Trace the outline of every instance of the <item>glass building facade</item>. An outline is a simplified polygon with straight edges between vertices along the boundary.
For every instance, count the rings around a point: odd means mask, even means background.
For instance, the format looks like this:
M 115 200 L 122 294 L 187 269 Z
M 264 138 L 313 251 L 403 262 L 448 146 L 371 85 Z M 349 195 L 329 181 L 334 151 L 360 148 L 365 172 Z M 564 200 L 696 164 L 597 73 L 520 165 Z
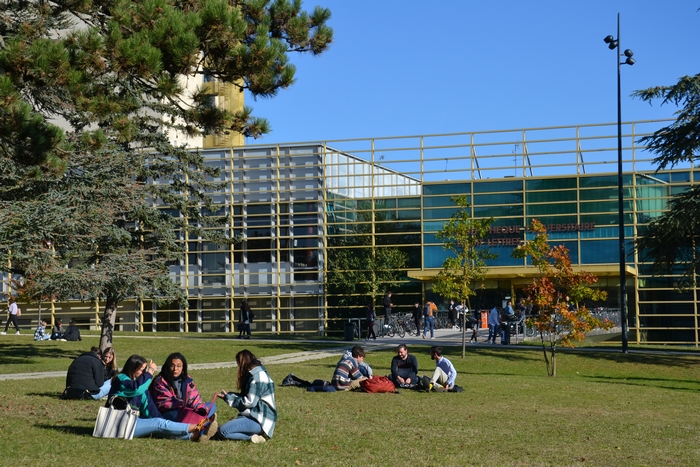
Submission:
M 431 298 L 442 304 L 450 299 L 433 295 L 430 284 L 447 255 L 436 234 L 455 211 L 452 195 L 466 195 L 473 218 L 495 218 L 486 244 L 499 257 L 490 261 L 487 276 L 470 305 L 487 308 L 507 297 L 517 297 L 536 272 L 525 260 L 512 258 L 512 250 L 529 235 L 524 228 L 535 218 L 547 226 L 552 243 L 567 246 L 576 269 L 594 273 L 600 278 L 596 286 L 608 291 L 607 302 L 588 304 L 619 310 L 619 270 L 617 144 L 617 124 L 549 128 L 285 144 L 203 150 L 207 164 L 220 168 L 227 189 L 211 194 L 218 209 L 212 215 L 226 217 L 232 235 L 241 241 L 225 249 L 193 237 L 186 240 L 187 258 L 171 268 L 171 278 L 182 286 L 189 298 L 189 309 L 159 307 L 147 299 L 123 302 L 119 315 L 120 329 L 141 331 L 234 332 L 241 299 L 247 299 L 256 314 L 253 332 L 278 334 L 293 333 L 340 333 L 347 317 L 362 317 L 366 297 L 349 297 L 327 286 L 328 260 L 335 250 L 355 247 L 402 250 L 408 257 L 401 284 L 391 287 L 396 311 L 409 311 L 415 302 Z M 626 280 L 630 343 L 700 344 L 698 290 L 676 291 L 677 276 L 654 277 L 632 248 L 632 242 L 648 222 L 665 212 L 671 197 L 700 182 L 700 169 L 690 166 L 656 172 L 652 156 L 636 141 L 669 122 L 629 122 L 623 125 L 623 180 L 625 236 L 627 241 Z M 87 326 L 99 322 L 98 304 L 51 304 L 51 314 L 79 318 Z

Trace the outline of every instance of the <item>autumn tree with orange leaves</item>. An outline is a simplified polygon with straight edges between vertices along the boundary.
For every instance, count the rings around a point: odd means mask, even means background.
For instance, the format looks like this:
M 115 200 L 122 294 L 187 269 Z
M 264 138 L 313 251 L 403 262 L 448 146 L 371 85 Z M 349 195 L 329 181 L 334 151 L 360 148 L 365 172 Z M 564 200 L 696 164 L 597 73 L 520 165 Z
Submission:
M 533 283 L 522 289 L 528 300 L 539 313 L 527 319 L 527 325 L 534 327 L 539 334 L 547 368 L 548 376 L 556 376 L 556 352 L 558 344 L 573 347 L 572 340 L 582 341 L 588 332 L 596 328 L 609 329 L 613 324 L 607 320 L 603 321 L 593 316 L 583 303 L 587 300 L 591 301 L 604 300 L 608 294 L 604 291 L 590 288 L 599 279 L 594 274 L 586 272 L 574 272 L 568 250 L 562 245 L 553 246 L 549 244 L 549 239 L 546 229 L 542 223 L 535 219 L 531 223 L 529 231 L 535 234 L 535 238 L 516 248 L 512 255 L 517 258 L 531 257 L 532 264 L 539 269 L 539 276 L 533 279 Z M 549 343 L 549 356 L 546 348 Z

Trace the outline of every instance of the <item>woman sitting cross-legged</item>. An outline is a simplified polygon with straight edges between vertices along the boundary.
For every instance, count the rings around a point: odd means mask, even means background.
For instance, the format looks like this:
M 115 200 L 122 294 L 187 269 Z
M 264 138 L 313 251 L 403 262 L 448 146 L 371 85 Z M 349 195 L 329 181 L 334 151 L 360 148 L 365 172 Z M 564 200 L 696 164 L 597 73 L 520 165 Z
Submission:
M 112 379 L 112 386 L 109 393 L 110 399 L 114 396 L 125 398 L 127 403 L 139 409 L 139 414 L 134 433 L 134 437 L 143 437 L 151 435 L 197 441 L 204 441 L 209 439 L 217 430 L 216 414 L 204 419 L 198 424 L 179 423 L 163 418 L 154 403 L 148 390 L 157 367 L 152 361 L 147 363 L 144 357 L 137 355 L 132 355 L 127 360 L 121 372 Z M 121 409 L 117 402 L 118 398 L 114 404 L 115 408 Z
M 155 404 L 163 417 L 169 420 L 183 421 L 189 410 L 204 417 L 210 412 L 210 407 L 203 402 L 195 385 L 187 370 L 187 361 L 181 353 L 171 353 L 161 368 L 160 374 L 154 378 L 151 388 L 151 394 Z M 210 413 L 215 413 L 215 405 Z
M 262 443 L 272 437 L 277 417 L 277 413 L 274 396 L 274 383 L 259 360 L 249 351 L 249 350 L 245 349 L 237 353 L 236 360 L 238 366 L 237 379 L 237 387 L 240 393 L 222 391 L 217 397 L 221 398 L 231 407 L 238 410 L 238 416 L 220 427 L 219 434 L 223 439 L 240 440 L 249 440 L 254 443 Z

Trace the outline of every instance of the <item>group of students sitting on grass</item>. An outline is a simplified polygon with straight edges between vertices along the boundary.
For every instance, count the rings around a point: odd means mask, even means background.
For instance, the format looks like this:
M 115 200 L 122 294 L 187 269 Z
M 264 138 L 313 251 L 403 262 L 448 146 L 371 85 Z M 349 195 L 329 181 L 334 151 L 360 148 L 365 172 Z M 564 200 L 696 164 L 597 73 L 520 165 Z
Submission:
M 157 375 L 157 366 L 140 355 L 132 355 L 126 361 L 121 371 L 117 371 L 116 358 L 113 347 L 101 351 L 94 346 L 90 351 L 78 356 L 69 367 L 63 399 L 107 399 L 107 403 L 118 409 L 124 409 L 127 403 L 140 411 L 133 437 L 155 436 L 196 441 L 215 439 L 247 440 L 256 443 L 261 443 L 272 437 L 277 417 L 274 393 L 274 383 L 260 361 L 246 348 L 236 354 L 238 392 L 222 391 L 216 394 L 211 402 L 204 402 L 188 371 L 186 358 L 180 353 L 170 353 Z M 238 412 L 238 416 L 219 426 L 215 402 L 218 397 Z
M 79 329 L 76 324 L 75 320 L 71 320 L 67 329 L 63 329 L 62 320 L 58 317 L 50 335 L 46 331 L 48 325 L 46 320 L 40 320 L 34 333 L 34 340 L 37 341 L 53 340 L 66 341 L 80 341 L 82 340 Z

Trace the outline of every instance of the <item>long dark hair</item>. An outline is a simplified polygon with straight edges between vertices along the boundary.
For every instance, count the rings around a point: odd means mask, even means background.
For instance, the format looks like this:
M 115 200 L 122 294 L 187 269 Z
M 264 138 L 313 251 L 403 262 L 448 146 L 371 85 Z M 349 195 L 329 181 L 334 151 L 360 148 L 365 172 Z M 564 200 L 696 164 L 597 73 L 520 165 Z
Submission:
M 185 356 L 178 352 L 176 352 L 171 354 L 167 357 L 165 362 L 161 368 L 159 375 L 167 382 L 169 387 L 173 387 L 174 379 L 173 373 L 171 367 L 173 360 L 178 359 L 182 361 L 183 367 L 181 375 L 184 379 L 188 374 L 187 363 Z
M 139 355 L 131 355 L 127 360 L 124 365 L 120 374 L 124 374 L 133 380 L 133 376 L 137 370 L 147 363 L 147 360 L 143 357 Z
M 251 370 L 257 366 L 261 366 L 262 364 L 254 355 L 253 353 L 246 349 L 243 349 L 236 354 L 236 361 L 238 366 L 237 383 L 238 390 L 242 390 L 245 386 L 248 378 L 249 378 Z

